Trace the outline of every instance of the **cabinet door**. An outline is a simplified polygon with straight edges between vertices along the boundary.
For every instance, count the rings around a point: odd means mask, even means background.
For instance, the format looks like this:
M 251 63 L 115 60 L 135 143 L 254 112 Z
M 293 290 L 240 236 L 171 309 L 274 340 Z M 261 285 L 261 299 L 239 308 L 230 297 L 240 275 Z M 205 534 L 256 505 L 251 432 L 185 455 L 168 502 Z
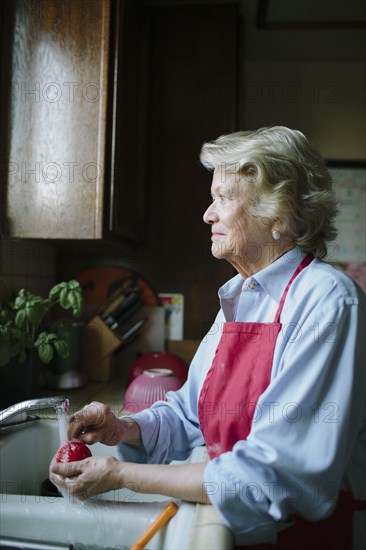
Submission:
M 112 150 L 109 204 L 106 199 L 106 217 L 108 228 L 113 234 L 135 242 L 141 242 L 145 235 L 146 200 L 145 202 L 147 169 L 146 164 L 148 134 L 147 115 L 149 98 L 150 32 L 150 20 L 141 2 L 116 2 L 116 38 L 114 42 L 114 91 L 113 128 L 111 150 Z
M 8 89 L 8 138 L 6 160 L 6 229 L 9 236 L 28 238 L 92 239 L 101 237 L 103 225 L 102 214 L 105 172 L 105 151 L 108 65 L 110 24 L 110 0 L 55 2 L 48 0 L 20 0 L 8 3 L 14 10 L 13 14 L 5 7 L 4 18 L 13 19 L 14 27 L 10 51 L 2 53 L 12 67 Z

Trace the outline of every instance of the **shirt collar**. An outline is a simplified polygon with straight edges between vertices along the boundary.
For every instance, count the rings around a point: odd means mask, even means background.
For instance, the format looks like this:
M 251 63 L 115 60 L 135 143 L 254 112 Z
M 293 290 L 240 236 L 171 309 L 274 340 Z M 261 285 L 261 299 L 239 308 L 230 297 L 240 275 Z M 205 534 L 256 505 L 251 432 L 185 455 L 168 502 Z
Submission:
M 235 301 L 239 296 L 242 290 L 249 288 L 254 285 L 258 285 L 274 300 L 279 303 L 286 286 L 294 272 L 306 254 L 300 247 L 296 246 L 285 254 L 263 269 L 245 280 L 239 274 L 232 278 L 219 289 L 219 296 L 221 300 Z
M 306 254 L 300 247 L 295 247 L 276 260 L 268 266 L 257 273 L 252 277 L 264 290 L 272 299 L 279 303 L 288 283 L 296 269 L 303 259 Z

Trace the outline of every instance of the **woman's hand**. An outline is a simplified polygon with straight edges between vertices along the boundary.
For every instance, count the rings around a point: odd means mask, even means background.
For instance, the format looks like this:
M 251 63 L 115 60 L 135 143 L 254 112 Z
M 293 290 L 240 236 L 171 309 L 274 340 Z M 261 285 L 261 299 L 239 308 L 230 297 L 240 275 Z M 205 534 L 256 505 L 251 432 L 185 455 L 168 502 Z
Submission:
M 140 430 L 138 425 L 132 418 L 124 419 L 120 419 L 116 417 L 108 406 L 94 400 L 93 402 L 85 406 L 79 411 L 70 416 L 69 420 L 68 435 L 69 439 L 77 438 L 89 445 L 98 442 L 111 446 L 124 442 L 132 444 L 141 444 Z
M 72 496 L 82 500 L 86 499 L 101 493 L 120 488 L 120 473 L 123 463 L 111 456 L 98 456 L 96 457 L 90 457 L 81 461 L 66 463 L 58 463 L 54 460 L 51 462 L 49 476 L 51 481 L 60 488 L 65 490 Z
M 112 456 L 93 456 L 77 462 L 63 463 L 57 463 L 55 459 L 51 462 L 49 476 L 51 481 L 62 490 L 79 499 L 84 500 L 93 496 L 116 489 L 126 488 L 136 493 L 161 494 L 170 497 L 194 502 L 209 503 L 204 476 L 205 462 L 179 465 L 153 464 L 138 464 L 120 461 Z

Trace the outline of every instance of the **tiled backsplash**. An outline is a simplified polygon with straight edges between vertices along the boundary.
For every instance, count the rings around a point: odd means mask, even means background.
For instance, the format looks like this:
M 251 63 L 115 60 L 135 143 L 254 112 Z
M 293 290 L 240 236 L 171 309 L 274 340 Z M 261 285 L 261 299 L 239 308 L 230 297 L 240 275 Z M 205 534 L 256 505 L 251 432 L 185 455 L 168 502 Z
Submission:
M 17 291 L 21 288 L 25 288 L 34 293 L 46 296 L 49 290 L 55 282 L 55 252 L 53 247 L 46 243 L 24 240 L 16 240 L 3 238 L 0 243 L 0 301 L 7 300 L 11 295 L 13 291 Z

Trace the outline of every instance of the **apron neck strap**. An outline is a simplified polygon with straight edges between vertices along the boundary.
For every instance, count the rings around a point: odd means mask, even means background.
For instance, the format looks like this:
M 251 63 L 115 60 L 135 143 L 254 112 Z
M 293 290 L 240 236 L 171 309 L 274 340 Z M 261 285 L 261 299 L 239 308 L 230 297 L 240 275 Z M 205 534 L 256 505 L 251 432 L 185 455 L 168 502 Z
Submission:
M 312 253 L 308 253 L 303 259 L 293 274 L 286 287 L 280 301 L 275 317 L 274 322 L 279 324 L 280 318 L 285 300 L 289 289 L 292 283 L 299 273 L 305 268 L 313 261 L 314 257 Z

